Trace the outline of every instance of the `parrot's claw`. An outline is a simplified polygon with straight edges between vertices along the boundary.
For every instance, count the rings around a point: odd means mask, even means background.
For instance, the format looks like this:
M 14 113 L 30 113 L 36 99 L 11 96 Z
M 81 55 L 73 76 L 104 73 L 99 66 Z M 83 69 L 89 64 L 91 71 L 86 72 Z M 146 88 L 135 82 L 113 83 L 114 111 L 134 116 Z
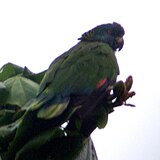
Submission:
M 125 106 L 135 107 L 135 105 L 133 104 L 126 103 L 126 101 L 130 98 L 132 98 L 136 93 L 133 91 L 130 92 L 129 91 L 125 98 L 125 100 L 123 100 Z
M 113 90 L 113 94 L 116 98 L 116 101 L 114 103 L 116 104 L 115 107 L 118 106 L 124 105 L 126 106 L 135 107 L 135 105 L 127 103 L 126 102 L 128 99 L 133 97 L 133 95 L 134 97 L 136 93 L 134 91 L 130 91 L 131 88 L 133 83 L 133 79 L 132 76 L 128 76 L 128 77 L 125 82 L 121 81 L 117 82 L 114 87 Z

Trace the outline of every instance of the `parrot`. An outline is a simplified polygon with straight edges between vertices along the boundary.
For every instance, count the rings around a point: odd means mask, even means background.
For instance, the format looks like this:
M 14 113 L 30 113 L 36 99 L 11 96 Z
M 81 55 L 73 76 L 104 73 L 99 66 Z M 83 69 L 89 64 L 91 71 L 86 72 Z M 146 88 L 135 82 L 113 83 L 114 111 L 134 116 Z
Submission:
M 70 101 L 71 95 L 91 95 L 95 90 L 102 89 L 102 90 L 113 84 L 116 80 L 119 70 L 118 64 L 114 53 L 117 49 L 121 50 L 123 46 L 124 42 L 123 38 L 124 30 L 120 24 L 114 22 L 113 24 L 106 24 L 98 26 L 87 32 L 83 34 L 81 38 L 79 38 L 80 42 L 69 50 L 53 61 L 43 79 L 41 83 L 39 91 L 36 102 L 32 104 L 32 110 L 38 110 L 37 117 L 45 119 L 51 119 L 60 115 L 67 107 Z
M 16 133 L 15 137 L 8 150 L 7 156 L 6 160 L 9 159 L 13 159 L 18 151 L 29 139 L 30 135 L 36 136 L 37 132 L 48 127 L 52 125 L 56 122 L 56 125 L 60 125 L 65 122 L 65 118 L 74 113 L 80 111 L 80 117 L 84 117 L 88 114 L 92 115 L 94 108 L 92 105 L 85 105 L 82 107 L 83 103 L 90 104 L 96 103 L 97 100 L 95 95 L 98 93 L 101 93 L 105 91 L 110 87 L 114 85 L 120 72 L 118 64 L 115 53 L 123 48 L 124 42 L 123 37 L 125 33 L 124 29 L 118 22 L 112 22 L 114 23 L 101 24 L 86 32 L 79 38 L 78 37 L 79 42 L 74 46 L 55 59 L 50 65 L 42 80 L 40 84 L 39 90 L 35 99 L 30 103 L 26 105 L 27 110 L 22 119 Z M 71 111 L 69 105 L 70 107 L 73 102 L 75 105 L 78 100 L 76 107 Z M 75 97 L 80 97 L 84 98 L 84 101 L 79 100 Z

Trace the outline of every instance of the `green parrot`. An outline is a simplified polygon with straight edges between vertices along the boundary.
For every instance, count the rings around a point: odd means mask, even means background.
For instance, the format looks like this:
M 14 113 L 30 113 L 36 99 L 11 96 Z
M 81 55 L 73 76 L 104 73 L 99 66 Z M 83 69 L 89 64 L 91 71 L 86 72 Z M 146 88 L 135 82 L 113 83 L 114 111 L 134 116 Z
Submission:
M 85 117 L 85 115 L 92 114 L 94 108 L 92 104 L 97 102 L 95 94 L 102 93 L 115 84 L 117 77 L 119 73 L 119 69 L 115 54 L 116 50 L 120 51 L 122 49 L 124 42 L 123 37 L 125 33 L 124 29 L 119 23 L 113 22 L 114 23 L 103 24 L 96 27 L 86 32 L 79 38 L 80 42 L 54 60 L 49 67 L 49 68 L 43 78 L 36 98 L 33 101 L 26 105 L 27 111 L 21 120 L 14 139 L 10 146 L 5 160 L 9 159 L 11 160 L 16 156 L 16 152 L 28 141 L 30 137 L 36 136 L 37 132 L 39 132 L 44 129 L 48 127 L 56 125 L 60 125 L 70 118 L 71 115 L 79 111 L 79 117 Z M 77 100 L 80 96 L 82 100 Z M 73 103 L 75 107 L 70 107 Z
M 39 91 L 36 102 L 31 105 L 31 110 L 37 110 L 37 117 L 44 119 L 51 119 L 58 116 L 64 112 L 68 105 L 70 101 L 71 95 L 87 95 L 85 96 L 91 95 L 94 91 L 99 89 L 103 90 L 107 88 L 108 86 L 113 85 L 116 80 L 119 70 L 116 58 L 114 53 L 117 49 L 121 50 L 123 46 L 124 40 L 123 42 L 124 29 L 118 24 L 114 22 L 113 24 L 106 24 L 98 26 L 87 32 L 83 34 L 81 38 L 79 38 L 80 42 L 69 50 L 53 61 L 43 79 L 41 83 Z

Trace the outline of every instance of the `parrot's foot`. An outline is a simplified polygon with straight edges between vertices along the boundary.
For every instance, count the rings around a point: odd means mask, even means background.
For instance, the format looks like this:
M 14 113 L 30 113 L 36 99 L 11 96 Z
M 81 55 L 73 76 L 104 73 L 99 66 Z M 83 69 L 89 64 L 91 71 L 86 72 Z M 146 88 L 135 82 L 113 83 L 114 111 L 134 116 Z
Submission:
M 113 94 L 115 98 L 116 96 L 116 99 L 114 103 L 114 107 L 120 106 L 123 105 L 134 107 L 135 107 L 135 105 L 127 103 L 126 102 L 128 99 L 133 97 L 136 93 L 134 91 L 130 91 L 131 88 L 133 83 L 133 79 L 132 76 L 128 76 L 128 77 L 125 82 L 121 81 L 117 82 L 113 88 Z

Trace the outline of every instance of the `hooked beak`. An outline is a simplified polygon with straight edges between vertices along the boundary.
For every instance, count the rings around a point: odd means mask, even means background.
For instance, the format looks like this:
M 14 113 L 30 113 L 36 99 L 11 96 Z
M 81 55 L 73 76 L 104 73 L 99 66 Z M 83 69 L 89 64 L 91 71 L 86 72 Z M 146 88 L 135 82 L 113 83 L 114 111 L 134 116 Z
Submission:
M 117 37 L 116 40 L 118 44 L 118 51 L 119 51 L 123 48 L 124 42 L 123 37 Z

